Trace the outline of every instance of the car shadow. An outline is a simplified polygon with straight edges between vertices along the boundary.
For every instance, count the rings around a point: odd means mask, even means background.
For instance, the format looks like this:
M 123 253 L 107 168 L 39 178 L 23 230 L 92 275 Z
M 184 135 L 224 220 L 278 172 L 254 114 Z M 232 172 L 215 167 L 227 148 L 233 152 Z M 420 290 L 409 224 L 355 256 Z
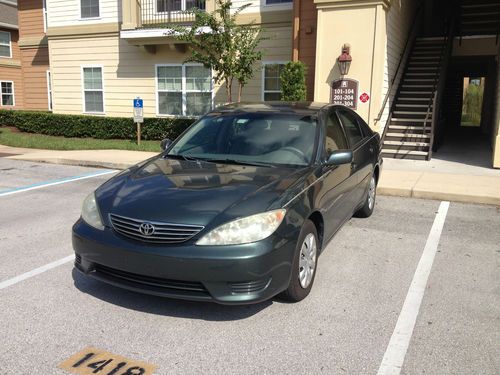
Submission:
M 171 316 L 180 318 L 195 319 L 210 321 L 230 321 L 246 319 L 258 313 L 273 304 L 272 300 L 266 301 L 258 304 L 233 306 L 224 305 L 208 302 L 199 302 L 179 300 L 159 297 L 130 291 L 113 286 L 83 275 L 75 269 L 72 269 L 72 276 L 75 287 L 80 291 L 106 302 L 129 309 L 157 315 Z

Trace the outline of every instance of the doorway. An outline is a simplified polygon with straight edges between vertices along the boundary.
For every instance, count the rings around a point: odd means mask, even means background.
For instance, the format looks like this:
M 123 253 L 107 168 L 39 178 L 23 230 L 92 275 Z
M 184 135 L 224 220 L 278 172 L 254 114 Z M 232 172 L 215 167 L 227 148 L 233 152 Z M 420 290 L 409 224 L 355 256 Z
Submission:
M 481 127 L 485 82 L 485 77 L 467 77 L 469 76 L 463 78 L 463 95 L 461 116 L 460 123 L 460 127 L 473 128 Z

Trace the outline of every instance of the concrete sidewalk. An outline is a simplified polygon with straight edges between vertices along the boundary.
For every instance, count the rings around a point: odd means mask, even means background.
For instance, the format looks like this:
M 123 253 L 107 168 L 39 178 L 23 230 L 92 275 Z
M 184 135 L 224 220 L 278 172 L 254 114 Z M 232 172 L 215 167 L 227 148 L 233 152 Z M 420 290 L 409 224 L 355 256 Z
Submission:
M 378 193 L 384 195 L 431 199 L 496 205 L 500 206 L 500 170 L 436 159 L 429 161 L 416 161 L 385 159 L 381 178 L 379 182 Z M 155 155 L 157 153 L 119 150 L 95 150 L 61 151 L 14 148 L 0 145 L 0 156 L 12 159 L 40 162 L 117 169 L 123 169 Z

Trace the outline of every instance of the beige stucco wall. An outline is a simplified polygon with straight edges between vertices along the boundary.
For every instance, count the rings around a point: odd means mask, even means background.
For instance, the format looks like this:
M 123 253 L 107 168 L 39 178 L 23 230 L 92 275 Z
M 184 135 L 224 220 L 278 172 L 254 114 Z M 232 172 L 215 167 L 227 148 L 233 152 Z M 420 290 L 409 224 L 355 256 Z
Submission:
M 371 98 L 367 103 L 358 102 L 357 112 L 372 126 L 373 120 L 380 109 L 383 98 L 381 98 L 384 75 L 386 31 L 384 6 L 382 4 L 364 3 L 354 6 L 345 2 L 340 5 L 336 2 L 326 3 L 316 1 L 318 9 L 317 43 L 315 87 L 314 96 L 315 101 L 324 102 L 329 102 L 331 93 L 331 81 L 341 78 L 336 57 L 340 56 L 342 44 L 351 44 L 351 55 L 353 59 L 349 73 L 345 78 L 356 79 L 359 83 L 359 92 L 358 96 L 365 92 L 369 94 Z
M 496 60 L 497 64 L 497 79 L 496 102 L 496 113 L 494 126 L 493 131 L 493 141 L 492 139 L 493 147 L 493 168 L 500 168 L 500 46 L 498 46 L 498 52 Z
M 81 69 L 82 65 L 102 65 L 104 82 L 104 108 L 106 116 L 133 116 L 132 99 L 138 96 L 144 99 L 144 116 L 149 117 L 157 116 L 156 105 L 156 91 L 155 64 L 181 63 L 188 57 L 188 53 L 180 53 L 171 45 L 157 45 L 155 54 L 149 53 L 140 47 L 130 45 L 127 41 L 120 39 L 118 34 L 110 34 L 102 36 L 57 37 L 49 39 L 50 62 L 52 75 L 54 112 L 58 113 L 77 114 L 83 113 L 82 84 Z M 281 26 L 279 27 L 266 27 L 266 34 L 270 39 L 263 42 L 262 47 L 265 52 L 264 61 L 289 61 L 291 54 L 291 26 Z M 262 71 L 260 63 L 255 69 L 254 79 L 243 89 L 243 100 L 261 100 L 262 84 Z M 226 102 L 226 97 L 224 88 L 215 86 L 215 104 Z

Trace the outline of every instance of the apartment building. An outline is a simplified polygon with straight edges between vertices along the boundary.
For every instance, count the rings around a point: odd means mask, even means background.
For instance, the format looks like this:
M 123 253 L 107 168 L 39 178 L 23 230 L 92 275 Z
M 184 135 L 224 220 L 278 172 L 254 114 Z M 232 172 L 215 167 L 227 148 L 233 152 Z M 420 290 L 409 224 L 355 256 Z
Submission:
M 487 159 L 484 165 L 500 168 L 500 0 L 294 0 L 293 39 L 292 59 L 303 61 L 308 67 L 308 98 L 315 101 L 340 103 L 355 109 L 383 138 L 383 156 L 387 158 L 429 159 L 443 147 L 457 147 L 451 154 L 459 155 L 464 152 L 464 148 L 476 150 Z M 479 79 L 484 85 L 481 108 L 474 118 L 481 118 L 476 125 L 464 120 L 463 105 L 465 81 L 471 78 Z M 341 71 L 341 61 L 345 61 L 349 71 Z M 473 163 L 482 163 L 472 154 Z
M 49 64 L 48 46 L 48 42 L 46 34 L 47 28 L 47 22 L 45 0 L 23 0 L 18 2 L 19 38 L 19 46 L 21 62 L 21 68 L 23 80 L 23 104 L 22 108 L 28 110 L 52 110 L 51 89 L 51 80 Z
M 215 104 L 226 101 L 224 89 L 214 84 L 211 78 L 213 73 L 199 64 L 182 64 L 189 55 L 186 45 L 168 35 L 168 26 L 173 23 L 190 24 L 189 16 L 181 11 L 196 6 L 207 11 L 214 10 L 215 0 L 47 0 L 50 68 L 52 74 L 53 108 L 57 113 L 117 116 L 133 116 L 132 100 L 140 96 L 144 101 L 144 115 L 148 117 L 161 116 L 195 116 L 204 113 Z M 264 61 L 256 67 L 255 78 L 243 89 L 243 99 L 254 101 L 280 99 L 279 77 L 281 64 L 291 59 L 292 2 L 288 0 L 255 0 L 239 17 L 239 22 L 246 23 L 253 21 L 261 25 L 268 40 L 264 41 L 261 46 L 265 53 Z M 249 2 L 238 0 L 233 3 L 235 8 Z
M 17 2 L 8 0 L 0 0 L 0 109 L 7 109 L 22 108 L 24 102 L 20 52 L 18 43 L 19 39 L 17 9 Z

